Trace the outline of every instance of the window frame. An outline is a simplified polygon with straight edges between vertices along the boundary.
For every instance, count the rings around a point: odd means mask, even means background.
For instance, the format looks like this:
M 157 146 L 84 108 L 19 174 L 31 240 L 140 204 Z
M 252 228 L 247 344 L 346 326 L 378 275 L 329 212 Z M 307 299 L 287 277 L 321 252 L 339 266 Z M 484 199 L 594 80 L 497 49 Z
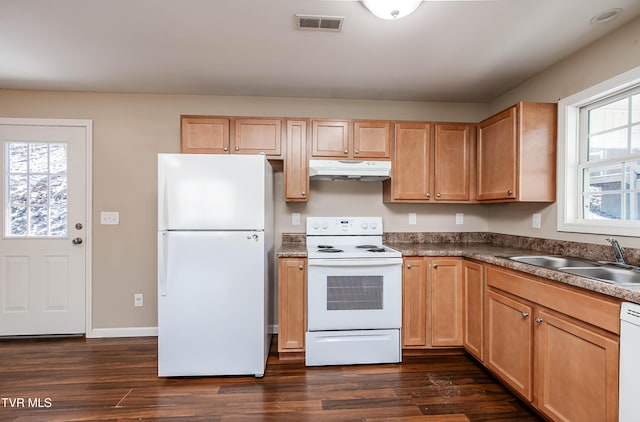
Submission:
M 581 139 L 580 116 L 580 108 L 601 100 L 620 94 L 640 84 L 640 66 L 631 70 L 558 101 L 558 153 L 557 172 L 558 176 L 557 185 L 558 198 L 557 209 L 557 231 L 562 232 L 572 232 L 590 234 L 600 234 L 630 236 L 640 237 L 640 221 L 632 220 L 600 220 L 580 218 L 580 210 L 582 202 L 583 192 L 581 184 L 582 178 L 579 173 L 581 161 L 579 154 L 584 151 L 580 150 Z

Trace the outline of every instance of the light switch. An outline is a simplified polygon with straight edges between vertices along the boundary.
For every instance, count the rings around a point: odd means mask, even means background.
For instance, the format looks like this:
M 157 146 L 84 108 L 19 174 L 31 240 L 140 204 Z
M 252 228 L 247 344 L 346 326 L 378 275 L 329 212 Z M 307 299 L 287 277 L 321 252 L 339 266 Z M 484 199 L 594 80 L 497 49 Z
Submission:
M 100 216 L 100 220 L 101 224 L 106 225 L 118 225 L 119 223 L 119 212 L 101 212 Z
M 295 226 L 297 226 L 301 224 L 301 217 L 300 213 L 292 213 L 291 216 L 291 224 Z
M 455 223 L 458 225 L 462 225 L 464 222 L 464 214 L 462 213 L 456 213 L 455 216 Z
M 413 225 L 415 225 L 417 221 L 416 214 L 417 213 L 409 213 L 408 216 L 408 224 Z

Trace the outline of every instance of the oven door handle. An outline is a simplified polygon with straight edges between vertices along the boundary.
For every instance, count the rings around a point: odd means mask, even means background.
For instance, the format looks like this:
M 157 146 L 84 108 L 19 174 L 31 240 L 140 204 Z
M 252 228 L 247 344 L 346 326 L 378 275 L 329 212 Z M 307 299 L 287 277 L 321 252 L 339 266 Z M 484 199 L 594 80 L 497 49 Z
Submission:
M 325 267 L 362 267 L 402 265 L 402 258 L 368 258 L 366 259 L 308 259 L 308 266 L 310 267 L 314 266 Z

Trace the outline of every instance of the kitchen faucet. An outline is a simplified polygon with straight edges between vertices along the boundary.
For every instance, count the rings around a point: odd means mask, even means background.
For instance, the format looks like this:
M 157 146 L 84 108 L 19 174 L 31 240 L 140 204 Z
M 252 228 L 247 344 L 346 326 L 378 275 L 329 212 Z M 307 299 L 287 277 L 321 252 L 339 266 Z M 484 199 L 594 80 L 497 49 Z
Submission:
M 611 244 L 616 259 L 616 263 L 627 265 L 626 264 L 624 256 L 623 251 L 616 239 L 612 238 L 606 238 L 605 240 L 609 242 Z

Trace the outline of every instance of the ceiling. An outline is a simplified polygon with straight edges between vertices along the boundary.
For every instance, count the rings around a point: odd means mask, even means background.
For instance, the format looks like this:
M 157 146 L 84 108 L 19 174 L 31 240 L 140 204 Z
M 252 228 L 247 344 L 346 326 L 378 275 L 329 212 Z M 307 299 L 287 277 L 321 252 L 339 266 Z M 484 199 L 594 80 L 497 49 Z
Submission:
M 640 15 L 640 0 L 507 0 L 485 1 L 424 1 L 413 14 L 395 21 L 376 19 L 359 1 L 345 0 L 0 0 L 0 88 L 139 93 L 200 94 L 464 102 L 487 102 Z M 295 14 L 344 16 L 342 32 L 300 31 L 295 25 Z M 625 11 L 612 21 L 598 24 L 589 23 L 594 15 L 618 6 Z

